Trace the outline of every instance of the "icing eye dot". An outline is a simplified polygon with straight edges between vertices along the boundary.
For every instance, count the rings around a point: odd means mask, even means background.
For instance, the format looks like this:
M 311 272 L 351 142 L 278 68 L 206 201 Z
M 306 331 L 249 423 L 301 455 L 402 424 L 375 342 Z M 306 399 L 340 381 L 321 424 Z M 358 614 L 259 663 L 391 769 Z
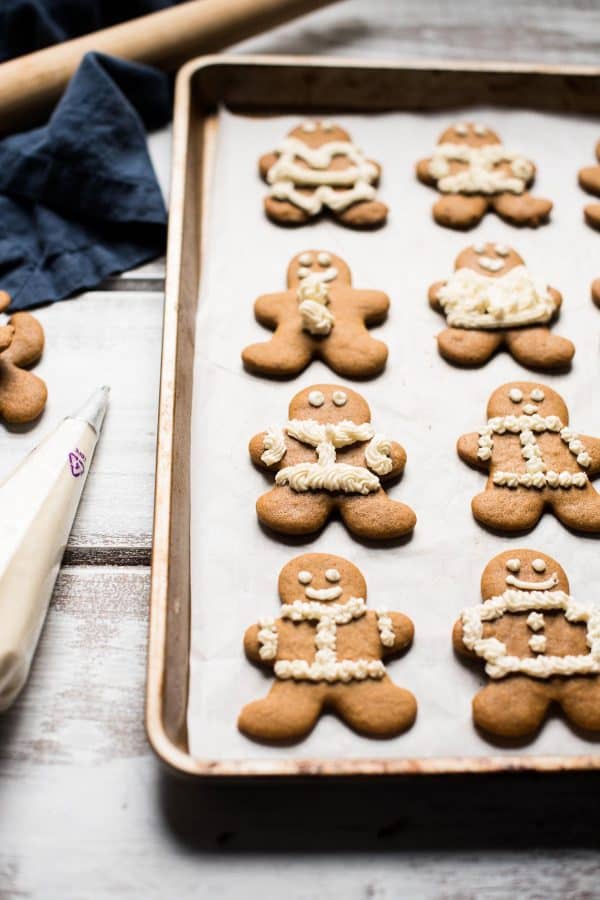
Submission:
M 324 394 L 320 391 L 311 391 L 308 396 L 308 401 L 310 405 L 314 407 L 318 407 L 322 406 L 325 400 Z
M 298 276 L 301 280 L 305 278 L 310 274 L 311 270 L 311 269 L 306 266 L 300 266 L 298 269 Z
M 487 129 L 485 125 L 479 124 L 475 124 L 473 129 L 474 133 L 478 136 L 485 136 L 487 133 Z
M 334 568 L 326 569 L 325 576 L 326 580 L 330 582 L 338 582 L 341 576 L 338 570 Z
M 511 401 L 515 403 L 520 403 L 523 399 L 523 392 L 518 388 L 510 388 L 508 395 Z
M 312 575 L 309 571 L 305 570 L 301 570 L 298 574 L 298 579 L 299 583 L 305 585 L 309 584 L 312 580 Z
M 535 388 L 530 395 L 530 399 L 537 402 L 541 402 L 545 399 L 545 395 L 543 391 L 539 388 Z
M 506 245 L 502 244 L 495 244 L 494 247 L 495 252 L 500 256 L 504 257 L 508 256 L 510 252 L 510 248 Z
M 301 266 L 311 266 L 313 261 L 312 255 L 308 252 L 304 252 L 299 256 L 298 260 Z
M 533 570 L 539 574 L 544 573 L 547 567 L 544 560 L 540 558 L 536 558 L 531 563 Z
M 308 133 L 315 132 L 316 128 L 316 124 L 311 121 L 307 121 L 302 124 L 301 128 L 303 132 Z
M 468 126 L 464 123 L 457 123 L 454 127 L 454 132 L 460 136 L 466 136 L 468 133 Z
M 321 251 L 317 256 L 317 260 L 320 266 L 325 267 L 330 266 L 331 262 L 331 256 L 327 252 Z
M 511 572 L 517 574 L 520 570 L 520 565 L 521 567 L 520 559 L 516 558 L 509 558 L 506 563 L 506 568 Z
M 536 411 L 537 413 L 537 408 L 535 405 L 531 404 L 525 404 L 523 408 L 523 412 L 527 415 L 533 415 Z
M 479 242 L 473 245 L 473 249 L 476 254 L 480 254 L 485 253 L 486 249 L 486 244 L 483 242 Z
M 334 126 L 332 121 L 330 120 L 322 120 L 321 124 L 321 128 L 326 131 L 332 131 Z
M 346 404 L 347 400 L 347 396 L 345 392 L 337 390 L 333 392 L 332 399 L 333 403 L 337 406 L 342 406 Z

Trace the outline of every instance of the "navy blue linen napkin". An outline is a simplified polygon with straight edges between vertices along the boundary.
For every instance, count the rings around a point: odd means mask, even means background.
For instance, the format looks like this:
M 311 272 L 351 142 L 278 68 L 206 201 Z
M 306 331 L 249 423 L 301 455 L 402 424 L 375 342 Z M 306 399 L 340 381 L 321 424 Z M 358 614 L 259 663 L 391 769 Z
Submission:
M 170 85 L 166 76 L 152 68 L 99 54 L 87 54 L 46 126 L 0 140 L 0 288 L 12 295 L 11 311 L 61 299 L 79 290 L 95 286 L 108 275 L 136 266 L 160 254 L 164 249 L 167 218 L 163 200 L 147 150 L 145 128 L 155 128 L 169 120 L 171 106 Z

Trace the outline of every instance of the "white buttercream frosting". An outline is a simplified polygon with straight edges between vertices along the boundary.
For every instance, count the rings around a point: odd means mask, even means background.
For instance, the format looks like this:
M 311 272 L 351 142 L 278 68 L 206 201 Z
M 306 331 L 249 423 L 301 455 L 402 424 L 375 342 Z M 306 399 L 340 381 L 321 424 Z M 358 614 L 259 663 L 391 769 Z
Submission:
M 377 195 L 373 184 L 378 176 L 377 168 L 354 143 L 345 141 L 332 141 L 313 149 L 297 138 L 288 137 L 276 149 L 277 159 L 267 172 L 266 179 L 271 186 L 270 195 L 275 199 L 288 200 L 311 215 L 317 215 L 324 206 L 334 211 L 343 211 L 354 203 L 363 200 L 371 200 Z M 343 169 L 330 169 L 331 162 L 337 156 L 345 156 L 351 165 Z
M 525 266 L 517 266 L 500 277 L 489 277 L 466 267 L 456 270 L 439 290 L 437 296 L 445 314 L 449 326 L 471 329 L 496 329 L 548 322 L 554 316 L 557 306 L 546 285 L 534 279 Z
M 303 329 L 314 335 L 327 336 L 335 323 L 335 317 L 328 307 L 330 300 L 328 283 L 321 274 L 312 272 L 303 277 L 297 291 L 297 296 L 299 304 L 299 311 L 301 316 Z
M 463 645 L 486 661 L 485 671 L 492 678 L 498 679 L 512 673 L 520 673 L 539 678 L 546 678 L 557 675 L 600 675 L 600 609 L 592 606 L 583 606 L 563 591 L 522 591 L 509 589 L 500 594 L 461 612 Z M 529 640 L 530 649 L 540 655 L 533 657 L 520 657 L 508 654 L 506 644 L 494 637 L 483 638 L 483 626 L 485 622 L 492 622 L 509 613 L 523 613 L 529 611 L 541 614 L 547 611 L 562 611 L 569 623 L 586 623 L 586 640 L 590 650 L 588 654 L 557 656 L 545 655 L 546 641 L 543 635 L 534 635 Z M 540 630 L 540 620 L 529 615 L 527 623 L 532 630 Z
M 444 143 L 436 146 L 429 163 L 430 175 L 437 180 L 437 187 L 442 193 L 493 194 L 504 192 L 523 194 L 534 171 L 532 163 L 519 154 L 507 149 L 501 144 L 489 144 L 477 147 L 465 144 Z M 458 162 L 467 164 L 467 168 L 451 174 L 449 162 Z M 510 164 L 508 173 L 503 166 L 506 163 Z
M 547 468 L 535 435 L 544 432 L 556 433 L 566 445 L 580 467 L 585 470 L 591 463 L 591 458 L 579 436 L 570 429 L 564 426 L 557 416 L 544 417 L 536 413 L 530 414 L 500 416 L 489 419 L 486 425 L 479 429 L 478 448 L 477 457 L 484 462 L 492 460 L 494 443 L 493 434 L 512 434 L 519 435 L 521 447 L 521 454 L 526 463 L 524 472 L 517 472 L 497 470 L 492 475 L 493 484 L 500 487 L 516 488 L 520 487 L 542 489 L 546 487 L 557 489 L 584 488 L 588 483 L 588 475 L 583 471 L 573 472 L 566 470 L 558 472 Z

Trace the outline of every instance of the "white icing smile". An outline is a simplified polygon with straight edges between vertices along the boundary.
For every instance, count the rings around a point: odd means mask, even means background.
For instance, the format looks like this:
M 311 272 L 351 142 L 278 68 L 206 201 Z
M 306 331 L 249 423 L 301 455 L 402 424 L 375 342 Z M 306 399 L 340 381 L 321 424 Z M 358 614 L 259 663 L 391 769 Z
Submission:
M 558 576 L 554 573 L 552 576 L 544 581 L 533 582 L 521 580 L 513 575 L 508 575 L 505 580 L 507 584 L 520 590 L 545 591 L 550 590 L 558 584 Z
M 329 588 L 317 589 L 310 587 L 311 586 L 305 588 L 305 594 L 309 599 L 319 601 L 328 601 L 337 599 L 342 595 L 343 591 L 342 587 L 340 585 L 336 585 Z

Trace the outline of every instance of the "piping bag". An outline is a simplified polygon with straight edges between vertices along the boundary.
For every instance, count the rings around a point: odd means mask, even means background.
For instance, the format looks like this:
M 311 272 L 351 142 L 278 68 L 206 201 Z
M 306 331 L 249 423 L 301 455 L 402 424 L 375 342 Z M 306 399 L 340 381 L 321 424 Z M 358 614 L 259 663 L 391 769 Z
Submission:
M 105 386 L 98 389 L 78 411 L 63 420 L 22 462 L 0 486 L 0 713 L 14 702 L 27 680 L 63 555 L 79 503 L 107 408 L 109 388 Z

